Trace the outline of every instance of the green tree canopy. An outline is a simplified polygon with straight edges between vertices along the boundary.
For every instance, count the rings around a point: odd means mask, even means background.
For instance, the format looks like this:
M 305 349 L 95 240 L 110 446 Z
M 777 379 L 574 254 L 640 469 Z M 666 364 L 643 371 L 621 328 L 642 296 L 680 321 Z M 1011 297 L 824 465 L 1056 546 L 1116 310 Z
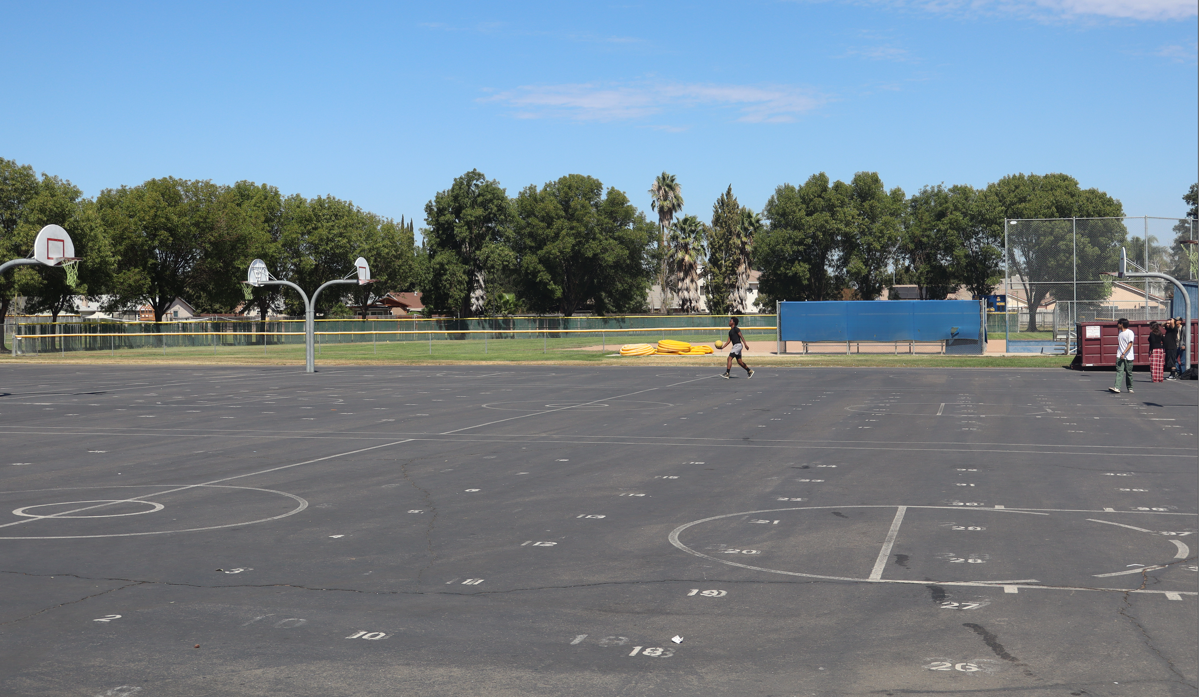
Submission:
M 857 299 L 872 300 L 879 296 L 888 279 L 887 268 L 900 241 L 906 194 L 896 187 L 887 192 L 880 177 L 876 172 L 857 172 L 849 186 L 849 202 L 852 207 L 851 233 L 844 236 L 845 248 L 842 252 L 847 282 L 854 288 Z
M 742 261 L 741 216 L 742 210 L 730 186 L 720 195 L 714 204 L 710 231 L 708 237 L 707 263 L 704 270 L 705 290 L 709 312 L 713 314 L 728 314 L 731 307 L 730 300 L 737 287 L 737 274 Z
M 918 287 L 921 299 L 943 300 L 958 287 L 958 277 L 956 265 L 961 244 L 961 234 L 968 221 L 970 199 L 966 192 L 959 188 L 951 189 L 939 185 L 925 188 L 908 200 L 908 213 L 906 217 L 900 249 L 907 263 L 912 279 Z
M 1098 274 L 1116 269 L 1120 246 L 1125 242 L 1127 231 L 1122 220 L 1124 213 L 1119 201 L 1096 189 L 1082 189 L 1076 179 L 1067 175 L 1055 173 L 1046 175 L 1024 174 L 1010 175 L 988 186 L 985 193 L 994 200 L 986 208 L 985 224 L 1002 226 L 1004 219 L 1056 219 L 1034 223 L 1022 221 L 1007 227 L 1007 236 L 1009 272 L 1022 286 L 1030 308 L 1039 307 L 1048 296 L 1071 301 L 1075 288 L 1073 281 L 1077 262 L 1077 291 L 1079 300 L 1097 300 L 1107 297 L 1108 290 Z M 1110 219 L 1087 221 L 1078 227 L 1077 241 L 1073 233 L 1072 217 Z M 1036 331 L 1036 312 L 1029 312 L 1028 331 Z
M 785 300 L 840 300 L 840 290 L 844 286 L 845 260 L 843 253 L 846 237 L 853 230 L 854 212 L 850 202 L 852 194 L 850 187 L 840 181 L 830 184 L 827 174 L 819 173 L 811 176 L 800 188 L 787 183 L 778 187 L 765 206 L 763 213 L 769 224 L 758 239 L 756 254 L 762 272 L 759 282 L 759 290 L 768 304 Z
M 0 263 L 29 256 L 34 238 L 22 224 L 26 220 L 29 203 L 38 193 L 38 180 L 34 169 L 28 165 L 21 165 L 14 161 L 0 158 Z M 15 274 L 7 273 L 0 277 L 0 326 L 2 326 L 17 288 L 17 278 Z M 0 331 L 0 349 L 5 349 L 3 331 Z
M 61 268 L 23 267 L 18 271 L 18 292 L 26 298 L 25 312 L 32 314 L 49 311 L 54 322 L 64 310 L 73 310 L 75 296 L 98 297 L 112 284 L 114 261 L 108 238 L 102 227 L 95 203 L 82 197 L 82 192 L 68 181 L 44 174 L 38 185 L 38 192 L 29 201 L 20 237 L 32 239 L 45 224 L 58 224 L 71 236 L 76 256 L 82 259 L 78 267 L 78 284 L 74 288 L 66 282 L 66 274 Z
M 435 312 L 452 313 L 462 317 L 470 317 L 484 312 L 487 305 L 487 280 L 489 274 L 495 274 L 512 265 L 515 259 L 510 246 L 512 211 L 505 191 L 496 180 L 488 180 L 480 171 L 472 170 L 454 180 L 449 189 L 439 192 L 425 206 L 427 228 L 423 231 L 427 266 L 424 272 L 427 282 L 422 301 Z
M 558 312 L 569 317 L 586 304 L 592 304 L 597 314 L 634 311 L 643 308 L 651 274 L 649 249 L 653 236 L 653 227 L 620 190 L 609 188 L 605 194 L 601 181 L 588 176 L 573 174 L 545 184 L 539 191 L 536 186 L 528 186 L 515 199 L 513 208 L 515 217 L 513 247 L 517 260 L 519 297 L 531 309 L 538 312 Z
M 138 186 L 104 190 L 97 199 L 100 218 L 110 236 L 117 265 L 110 308 L 127 308 L 146 303 L 153 309 L 155 321 L 159 323 L 168 305 L 177 297 L 192 300 L 202 299 L 215 305 L 232 306 L 239 300 L 242 292 L 240 286 L 252 238 L 250 226 L 227 188 L 210 182 L 168 178 L 150 180 Z

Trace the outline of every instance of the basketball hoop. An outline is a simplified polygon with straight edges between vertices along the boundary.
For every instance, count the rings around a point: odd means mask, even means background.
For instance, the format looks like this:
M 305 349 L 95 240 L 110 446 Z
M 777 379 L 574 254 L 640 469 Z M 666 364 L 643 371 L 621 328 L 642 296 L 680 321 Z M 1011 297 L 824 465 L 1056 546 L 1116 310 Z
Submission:
M 372 279 L 368 262 L 362 257 L 358 257 L 355 261 L 357 280 L 359 285 L 364 285 L 375 282 L 378 279 Z
M 253 300 L 253 286 L 248 283 L 243 283 L 242 286 L 246 302 Z
M 59 261 L 59 264 L 63 269 L 66 275 L 66 283 L 74 290 L 78 285 L 78 266 L 81 259 L 77 258 L 64 258 Z

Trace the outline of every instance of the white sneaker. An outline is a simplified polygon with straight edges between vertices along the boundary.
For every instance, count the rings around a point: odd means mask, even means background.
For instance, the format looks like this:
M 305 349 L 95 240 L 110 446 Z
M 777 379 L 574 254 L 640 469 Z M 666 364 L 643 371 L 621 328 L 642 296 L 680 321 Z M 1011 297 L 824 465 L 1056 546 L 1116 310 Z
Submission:
M 1109 387 L 1109 391 L 1113 392 L 1114 393 L 1121 393 L 1121 390 L 1115 387 Z

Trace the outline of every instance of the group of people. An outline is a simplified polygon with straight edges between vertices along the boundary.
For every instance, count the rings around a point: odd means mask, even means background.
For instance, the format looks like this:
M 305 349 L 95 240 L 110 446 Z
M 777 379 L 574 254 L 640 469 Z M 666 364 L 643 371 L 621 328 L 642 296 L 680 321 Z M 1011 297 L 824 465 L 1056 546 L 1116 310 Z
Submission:
M 1187 323 L 1181 317 L 1168 319 L 1163 323 L 1156 321 L 1151 322 L 1149 338 L 1150 362 L 1152 381 L 1156 383 L 1180 378 L 1185 371 L 1183 341 Z M 1135 358 L 1136 335 L 1129 327 L 1129 320 L 1122 318 L 1116 321 L 1119 329 L 1116 368 L 1116 384 L 1109 390 L 1119 394 L 1123 388 L 1129 393 L 1133 393 L 1132 369 Z
M 1163 324 L 1156 321 L 1150 323 L 1149 343 L 1152 381 L 1157 382 L 1179 379 L 1184 371 L 1184 362 L 1182 345 L 1186 324 L 1181 318 L 1168 318 Z

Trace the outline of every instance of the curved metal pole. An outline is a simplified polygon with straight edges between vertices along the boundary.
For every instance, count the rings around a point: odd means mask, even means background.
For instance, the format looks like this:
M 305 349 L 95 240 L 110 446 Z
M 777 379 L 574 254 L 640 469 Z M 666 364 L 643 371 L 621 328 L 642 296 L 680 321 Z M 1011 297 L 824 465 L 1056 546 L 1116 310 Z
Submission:
M 1124 277 L 1147 278 L 1155 278 L 1171 282 L 1183 297 L 1185 302 L 1187 327 L 1184 338 L 1184 361 L 1185 371 L 1190 371 L 1195 348 L 1191 344 L 1191 323 L 1193 319 L 1190 295 L 1181 283 L 1173 277 L 1165 274 L 1149 272 L 1140 273 L 1132 272 L 1125 272 Z
M 0 274 L 9 269 L 25 265 L 38 265 L 42 263 L 35 259 L 23 258 L 16 259 L 0 264 Z
M 282 280 L 265 281 L 260 285 L 281 285 L 289 287 L 297 291 L 301 296 L 305 304 L 306 360 L 306 372 L 311 373 L 315 372 L 314 363 L 314 353 L 312 341 L 312 333 L 310 329 L 310 324 L 313 312 L 312 307 L 312 303 L 303 289 L 294 283 Z
M 326 288 L 333 285 L 344 284 L 356 284 L 359 282 L 355 279 L 337 279 L 322 284 L 313 294 L 311 301 L 308 305 L 306 317 L 306 340 L 308 348 L 308 357 L 307 372 L 315 372 L 314 363 L 314 343 L 315 329 L 314 310 L 317 299 L 320 293 Z

